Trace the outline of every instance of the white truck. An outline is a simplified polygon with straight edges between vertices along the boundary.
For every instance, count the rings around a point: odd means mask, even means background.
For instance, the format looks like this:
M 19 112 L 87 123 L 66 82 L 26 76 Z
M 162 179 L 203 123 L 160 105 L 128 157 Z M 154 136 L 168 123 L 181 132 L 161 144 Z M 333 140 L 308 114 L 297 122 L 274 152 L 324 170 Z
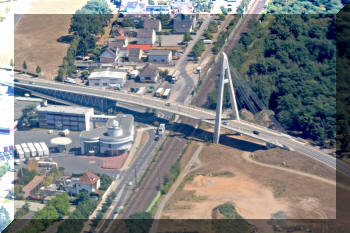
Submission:
M 59 134 L 61 136 L 66 136 L 71 132 L 67 129 L 62 130 Z
M 168 99 L 170 95 L 171 91 L 171 89 L 169 88 L 167 89 L 166 89 L 162 95 L 163 100 L 164 99 Z
M 161 97 L 162 96 L 164 92 L 164 88 L 158 88 L 155 93 L 156 98 L 157 97 Z
M 23 159 L 24 157 L 24 152 L 21 146 L 22 145 L 16 144 L 15 146 L 15 150 L 16 154 L 19 159 Z
M 38 142 L 34 142 L 36 143 L 33 143 L 37 151 L 38 156 L 41 157 L 43 156 L 43 150 Z
M 43 150 L 43 156 L 49 156 L 50 153 L 48 148 L 45 142 L 41 142 L 39 143 L 41 147 Z
M 36 157 L 37 156 L 37 152 L 33 143 L 29 142 L 30 143 L 27 143 L 29 149 L 31 153 L 31 157 Z
M 24 153 L 24 157 L 27 158 L 29 158 L 31 156 L 31 152 L 28 147 L 26 143 L 22 143 L 20 144 L 22 148 Z
M 159 135 L 163 135 L 165 131 L 165 124 L 160 124 L 158 128 L 157 133 Z

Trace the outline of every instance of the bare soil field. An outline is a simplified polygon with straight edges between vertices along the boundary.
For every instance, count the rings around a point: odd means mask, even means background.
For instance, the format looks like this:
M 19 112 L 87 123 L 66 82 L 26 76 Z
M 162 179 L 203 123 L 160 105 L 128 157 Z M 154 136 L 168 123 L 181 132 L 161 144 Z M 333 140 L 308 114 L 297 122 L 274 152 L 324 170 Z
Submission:
M 16 68 L 22 70 L 22 65 L 25 60 L 28 67 L 26 71 L 34 73 L 37 65 L 39 65 L 44 75 L 48 79 L 52 79 L 57 76 L 57 74 L 59 67 L 62 63 L 63 58 L 66 54 L 69 44 L 57 42 L 57 39 L 68 34 L 71 17 L 69 14 L 30 14 L 26 15 L 23 15 L 22 19 L 19 21 L 15 29 L 14 50 L 14 58 Z
M 243 153 L 249 153 L 234 148 L 221 145 L 215 145 L 211 144 L 203 149 L 199 157 L 202 163 L 202 167 L 198 170 L 186 177 L 184 183 L 179 188 L 169 201 L 162 215 L 162 218 L 183 219 L 210 219 L 212 211 L 215 207 L 226 202 L 233 203 L 238 213 L 245 219 L 268 219 L 278 212 L 289 219 L 334 219 L 336 215 L 336 193 L 335 186 L 300 175 L 293 174 L 275 169 L 263 167 L 245 160 L 242 156 Z
M 287 151 L 279 148 L 275 148 L 270 150 L 265 151 L 261 150 L 254 152 L 254 159 L 260 162 L 273 165 L 286 167 L 291 169 L 313 174 L 319 176 L 329 179 L 334 180 L 336 179 L 336 174 L 335 170 L 326 165 L 322 163 L 317 162 L 313 159 L 296 152 Z M 286 165 L 282 165 L 283 162 Z

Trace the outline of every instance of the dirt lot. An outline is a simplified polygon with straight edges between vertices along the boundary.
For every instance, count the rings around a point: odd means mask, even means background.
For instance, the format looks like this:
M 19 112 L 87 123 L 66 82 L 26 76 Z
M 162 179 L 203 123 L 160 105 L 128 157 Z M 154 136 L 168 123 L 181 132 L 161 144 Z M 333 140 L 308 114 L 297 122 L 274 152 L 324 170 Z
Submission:
M 162 215 L 162 218 L 187 219 L 199 218 L 206 219 L 210 219 L 213 208 L 226 202 L 232 202 L 240 215 L 247 219 L 269 219 L 274 214 L 280 211 L 285 218 L 292 219 L 320 219 L 335 218 L 335 186 L 306 177 L 270 168 L 263 167 L 245 160 L 242 155 L 244 151 L 221 145 L 215 145 L 211 144 L 203 149 L 199 157 L 203 166 L 192 174 L 188 175 L 185 182 L 173 196 L 168 203 Z
M 43 1 L 39 0 L 32 0 L 28 8 L 20 13 L 25 13 L 16 26 L 14 33 L 15 37 L 14 42 L 14 58 L 16 67 L 22 69 L 22 65 L 24 60 L 26 61 L 28 67 L 27 71 L 35 73 L 36 66 L 39 65 L 46 78 L 51 79 L 57 75 L 58 66 L 62 64 L 62 60 L 66 53 L 68 46 L 68 44 L 56 42 L 59 37 L 67 35 L 70 23 L 71 16 L 76 10 L 81 8 L 86 4 L 87 0 L 76 0 L 72 1 L 66 0 L 47 0 Z
M 335 170 L 324 164 L 316 162 L 312 159 L 301 154 L 294 152 L 284 150 L 277 148 L 266 151 L 261 150 L 254 152 L 254 159 L 260 162 L 273 165 L 282 166 L 282 163 L 285 162 L 285 166 L 284 167 L 300 171 L 317 175 L 328 179 L 335 180 L 336 176 Z
M 70 23 L 71 15 L 65 14 L 57 15 L 49 14 L 32 14 L 28 15 L 24 15 L 15 28 L 14 55 L 16 68 L 22 69 L 23 61 L 26 61 L 28 67 L 27 71 L 35 73 L 36 66 L 39 65 L 46 78 L 51 79 L 57 75 L 58 68 L 62 64 L 62 60 L 65 55 L 69 45 L 64 43 L 57 42 L 57 39 L 62 36 L 67 35 Z

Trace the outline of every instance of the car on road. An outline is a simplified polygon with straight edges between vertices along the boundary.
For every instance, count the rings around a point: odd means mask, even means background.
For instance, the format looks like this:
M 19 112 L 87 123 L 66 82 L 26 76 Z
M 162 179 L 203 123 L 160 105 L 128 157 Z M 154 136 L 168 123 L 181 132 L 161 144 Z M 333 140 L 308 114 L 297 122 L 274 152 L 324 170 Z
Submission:
M 253 133 L 253 134 L 258 135 L 260 134 L 259 131 L 254 130 Z
M 168 101 L 165 105 L 166 106 L 170 106 L 171 105 Z
M 156 137 L 155 136 L 154 140 L 157 141 L 159 140 L 159 136 L 157 134 Z
M 130 182 L 129 181 L 127 185 L 129 186 L 132 186 L 133 184 L 133 182 L 131 181 Z
M 116 209 L 115 214 L 117 214 L 121 212 L 124 208 L 123 206 L 118 206 Z
M 28 82 L 31 84 L 35 84 L 36 83 L 32 81 Z
M 223 122 L 223 125 L 228 125 L 228 122 L 224 121 L 226 122 Z

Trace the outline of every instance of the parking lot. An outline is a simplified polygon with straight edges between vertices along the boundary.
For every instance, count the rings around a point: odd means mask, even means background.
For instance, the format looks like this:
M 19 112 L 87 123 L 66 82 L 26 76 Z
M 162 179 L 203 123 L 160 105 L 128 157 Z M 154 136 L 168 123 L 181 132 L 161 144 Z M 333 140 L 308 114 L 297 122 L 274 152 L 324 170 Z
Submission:
M 60 167 L 64 167 L 64 171 L 65 175 L 70 175 L 73 173 L 83 173 L 89 171 L 96 173 L 101 173 L 106 174 L 114 176 L 120 172 L 113 170 L 106 170 L 101 168 L 102 160 L 94 158 L 88 158 L 76 155 L 75 151 L 80 148 L 80 132 L 71 132 L 66 136 L 72 140 L 71 144 L 67 145 L 66 152 L 58 153 L 54 152 L 55 150 L 55 145 L 51 144 L 50 141 L 52 139 L 59 136 L 58 134 L 59 130 L 53 130 L 53 134 L 49 134 L 49 130 L 45 129 L 32 129 L 34 130 L 22 131 L 15 131 L 15 144 L 31 142 L 45 142 L 50 149 L 50 154 L 49 158 L 52 158 L 53 161 L 57 162 Z M 20 167 L 19 165 L 14 168 Z

